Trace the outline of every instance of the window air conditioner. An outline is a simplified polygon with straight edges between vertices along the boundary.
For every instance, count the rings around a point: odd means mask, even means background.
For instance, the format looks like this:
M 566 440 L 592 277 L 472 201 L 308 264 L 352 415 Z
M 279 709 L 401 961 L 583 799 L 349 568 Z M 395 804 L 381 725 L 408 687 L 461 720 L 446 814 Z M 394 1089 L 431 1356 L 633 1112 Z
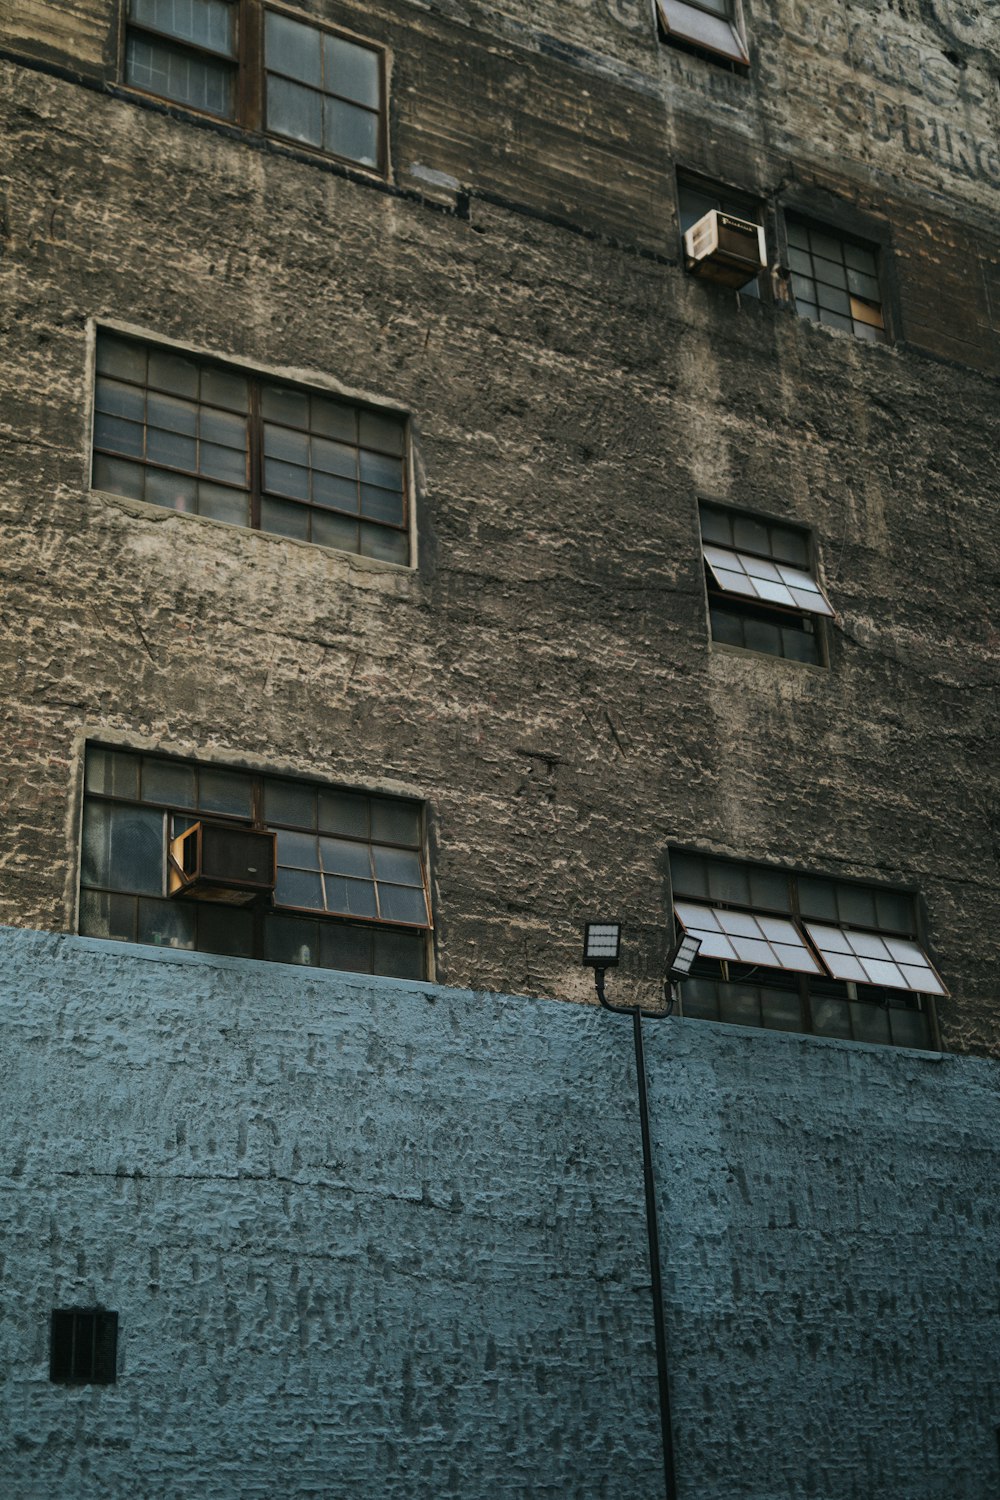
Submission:
M 712 210 L 695 223 L 684 235 L 687 268 L 691 273 L 731 287 L 742 287 L 766 266 L 766 250 L 763 226 L 717 210 Z
M 168 889 L 171 896 L 187 897 L 239 906 L 250 905 L 274 889 L 276 877 L 276 834 L 228 824 L 200 821 L 170 841 L 168 865 Z

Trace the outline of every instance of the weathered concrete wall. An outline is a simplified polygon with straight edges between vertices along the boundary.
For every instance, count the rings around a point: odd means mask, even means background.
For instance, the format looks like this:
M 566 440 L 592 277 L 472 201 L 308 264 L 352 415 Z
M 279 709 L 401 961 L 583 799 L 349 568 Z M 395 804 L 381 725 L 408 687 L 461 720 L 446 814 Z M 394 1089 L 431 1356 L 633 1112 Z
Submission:
M 7 1377 L 0 1433 L 0 1490 L 10 1500 L 89 1500 L 107 1494 L 159 1500 L 337 1497 L 486 1500 L 551 1494 L 589 1500 L 652 1500 L 663 1494 L 630 1022 L 591 1008 L 290 969 L 6 929 L 1 932 L 0 1210 L 5 1226 L 0 1351 Z M 995 1064 L 682 1022 L 646 1025 L 681 1500 L 984 1500 L 996 1489 L 1000 1374 L 995 1272 L 998 1238 L 998 1078 Z M 63 1389 L 47 1382 L 48 1309 L 99 1302 L 120 1312 L 119 1380 L 115 1388 Z
M 0 911 L 5 921 L 64 930 L 74 926 L 80 751 L 87 735 L 425 797 L 432 823 L 439 977 L 448 983 L 581 997 L 576 928 L 597 903 L 630 915 L 638 970 L 656 974 L 670 914 L 664 875 L 666 841 L 922 888 L 937 958 L 954 997 L 941 1008 L 949 1048 L 996 1049 L 999 963 L 993 918 L 1000 856 L 1000 784 L 996 759 L 997 579 L 996 311 L 986 178 L 911 153 L 899 130 L 884 141 L 845 107 L 866 67 L 862 36 L 906 78 L 877 85 L 985 141 L 991 117 L 987 8 L 836 6 L 814 38 L 804 6 L 748 7 L 752 76 L 739 78 L 657 43 L 645 5 L 359 6 L 327 0 L 305 7 L 384 40 L 392 49 L 392 182 L 365 185 L 296 155 L 114 95 L 113 6 L 80 0 L 53 29 L 39 0 L 8 9 L 0 305 L 6 339 L 0 431 L 7 449 L 0 500 L 0 670 L 4 675 Z M 414 414 L 420 566 L 412 573 L 103 497 L 88 490 L 89 341 L 94 320 L 112 320 L 204 350 L 399 402 Z M 678 266 L 672 177 L 677 163 L 821 210 L 841 197 L 890 233 L 902 342 L 877 349 L 685 278 Z M 827 672 L 710 648 L 694 511 L 698 492 L 814 526 L 822 571 L 838 615 Z M 64 28 L 87 20 L 93 89 L 24 63 L 73 61 Z M 413 165 L 451 174 L 472 199 L 445 212 Z

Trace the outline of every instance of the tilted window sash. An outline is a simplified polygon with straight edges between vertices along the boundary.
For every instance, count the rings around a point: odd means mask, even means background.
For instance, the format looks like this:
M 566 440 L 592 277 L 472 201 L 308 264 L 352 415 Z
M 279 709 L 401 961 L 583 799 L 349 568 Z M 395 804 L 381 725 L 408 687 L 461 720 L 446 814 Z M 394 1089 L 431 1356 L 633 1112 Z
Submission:
M 668 37 L 699 47 L 741 65 L 749 64 L 749 55 L 732 16 L 732 7 L 727 0 L 703 0 L 703 4 L 692 4 L 685 0 L 656 0 L 663 30 Z
M 723 592 L 739 597 L 828 617 L 834 617 L 834 611 L 817 581 L 806 571 L 786 564 L 704 543 L 703 548 L 705 560 L 717 587 Z

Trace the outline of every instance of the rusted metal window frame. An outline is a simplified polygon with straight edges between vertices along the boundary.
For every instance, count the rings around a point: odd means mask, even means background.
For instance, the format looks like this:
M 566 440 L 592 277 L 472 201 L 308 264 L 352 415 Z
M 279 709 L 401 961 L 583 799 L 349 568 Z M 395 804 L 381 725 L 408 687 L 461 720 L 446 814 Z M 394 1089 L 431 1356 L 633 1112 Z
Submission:
M 143 97 L 167 103 L 172 108 L 204 119 L 215 120 L 282 143 L 289 148 L 320 159 L 340 162 L 358 171 L 373 173 L 383 178 L 388 176 L 389 159 L 388 136 L 388 55 L 386 46 L 275 0 L 227 0 L 233 7 L 236 51 L 233 59 L 227 59 L 197 43 L 177 38 L 129 18 L 130 0 L 120 0 L 118 39 L 118 76 L 124 89 Z M 373 166 L 266 128 L 266 61 L 264 35 L 265 17 L 269 10 L 320 32 L 337 37 L 375 53 L 378 62 L 379 98 L 378 118 L 378 159 Z M 152 92 L 128 81 L 125 73 L 129 32 L 157 38 L 166 45 L 210 59 L 217 64 L 231 64 L 234 74 L 234 114 L 222 115 Z
M 252 959 L 271 961 L 265 952 L 264 915 L 306 918 L 319 926 L 359 928 L 374 931 L 424 934 L 423 966 L 426 977 L 431 964 L 434 918 L 429 867 L 426 804 L 420 799 L 278 772 L 256 771 L 96 741 L 88 741 L 83 760 L 83 788 L 81 798 L 81 824 L 88 803 L 140 809 L 162 814 L 165 820 L 165 848 L 182 827 L 200 819 L 263 832 L 302 832 L 313 835 L 315 830 L 291 823 L 264 819 L 265 781 L 287 781 L 318 791 L 324 790 L 408 805 L 417 814 L 419 826 L 418 843 L 394 843 L 344 834 L 327 835 L 368 849 L 374 876 L 374 860 L 371 852 L 376 848 L 397 849 L 418 854 L 426 922 L 406 922 L 379 915 L 373 917 L 274 903 L 267 913 L 262 907 L 240 909 L 252 916 Z M 137 762 L 137 777 L 141 777 L 142 760 L 165 761 L 200 772 L 205 771 L 224 778 L 228 774 L 251 782 L 251 817 L 179 805 L 162 798 L 143 800 L 139 781 L 139 795 L 89 790 L 86 785 L 87 758 L 93 750 L 125 756 Z M 77 910 L 84 890 L 107 896 L 123 896 L 138 903 L 143 893 L 114 890 L 102 885 L 83 885 L 82 839 L 77 884 Z M 164 880 L 162 895 L 147 899 L 169 901 Z M 196 947 L 189 951 L 218 952 Z M 139 943 L 139 937 L 125 940 Z
M 851 336 L 860 342 L 886 344 L 894 343 L 890 290 L 887 284 L 887 268 L 886 247 L 877 241 L 842 227 L 834 221 L 825 219 L 807 210 L 789 204 L 784 206 L 781 215 L 782 258 L 789 277 L 788 283 L 791 306 L 798 317 L 842 333 L 849 332 L 799 311 L 791 280 L 791 272 L 789 251 L 800 247 L 790 245 L 787 232 L 790 224 L 802 227 L 810 234 L 814 231 L 840 243 L 842 261 L 847 271 L 843 255 L 844 246 L 851 246 L 870 255 L 876 264 L 875 279 L 878 284 L 880 296 L 877 308 L 882 320 L 880 327 L 865 319 L 857 319 L 851 309 Z M 857 333 L 855 325 L 859 322 L 878 328 L 883 336 L 867 340 Z M 871 306 L 867 299 L 856 297 L 848 290 L 847 297 Z M 811 262 L 815 257 L 811 245 L 808 252 Z M 813 274 L 814 285 L 820 285 Z
M 101 376 L 97 369 L 97 351 L 102 336 L 143 346 L 147 350 L 176 355 L 202 368 L 208 367 L 236 374 L 247 382 L 248 404 L 244 420 L 247 440 L 246 486 L 161 464 L 99 446 L 91 433 L 91 488 L 110 494 L 93 483 L 93 462 L 95 455 L 137 464 L 144 468 L 205 481 L 248 496 L 250 520 L 247 528 L 265 535 L 300 541 L 389 566 L 412 568 L 410 441 L 409 416 L 395 408 L 375 406 L 321 387 L 275 377 L 236 363 L 193 352 L 101 324 L 96 328 L 94 383 L 94 415 L 96 419 L 97 384 Z M 365 517 L 359 508 L 357 513 L 267 492 L 264 483 L 264 420 L 261 397 L 264 386 L 271 386 L 348 405 L 357 412 L 398 419 L 401 427 L 402 455 L 388 454 L 385 450 L 363 447 L 359 440 L 356 446 L 359 457 L 357 483 L 360 493 L 360 455 L 362 451 L 399 459 L 401 465 L 403 517 L 399 524 Z M 406 537 L 407 560 L 404 564 L 371 557 L 361 552 L 276 532 L 260 525 L 263 499 L 274 499 L 299 506 L 309 512 L 330 513 Z M 152 385 L 117 376 L 110 377 L 137 390 L 176 397 L 176 393 Z M 144 410 L 142 427 L 144 438 L 149 426 Z M 283 423 L 292 431 L 310 431 Z M 177 510 L 176 515 L 199 514 Z M 196 399 L 195 406 L 208 405 Z
M 805 922 L 818 919 L 801 914 L 799 883 L 803 878 L 825 880 L 836 886 L 851 886 L 870 891 L 881 891 L 906 900 L 912 920 L 905 930 L 882 927 L 877 929 L 846 925 L 845 930 L 874 932 L 909 938 L 917 943 L 931 962 L 933 972 L 937 975 L 937 967 L 930 955 L 924 911 L 918 888 L 910 886 L 887 886 L 840 875 L 819 874 L 815 871 L 732 858 L 689 846 L 669 845 L 668 852 L 670 889 L 668 893 L 674 942 L 683 930 L 673 909 L 677 899 L 700 902 L 722 910 L 786 917 L 794 923 L 810 953 L 817 957 L 821 970 L 826 970 L 806 929 Z M 789 904 L 778 908 L 683 893 L 678 896 L 673 883 L 673 862 L 677 856 L 692 856 L 747 871 L 758 870 L 785 880 Z M 825 972 L 813 975 L 785 970 L 762 970 L 765 975 L 770 972 L 783 973 L 795 982 L 772 986 L 784 990 L 790 995 L 797 994 L 801 1026 L 795 1031 L 758 1024 L 757 1029 L 768 1031 L 786 1030 L 786 1034 L 804 1034 L 830 1039 L 830 1033 L 816 1030 L 813 1021 L 813 1003 L 829 997 L 811 993 L 810 981 L 826 985 L 844 985 L 843 998 L 850 1003 L 876 1005 L 874 1000 L 850 1000 L 849 981 L 832 979 Z M 889 992 L 912 997 L 914 1004 L 895 1008 L 917 1010 L 927 1018 L 928 1050 L 942 1051 L 936 999 L 933 993 L 901 990 Z M 767 982 L 729 979 L 729 963 L 721 958 L 695 961 L 715 964 L 720 969 L 715 982 L 766 986 Z M 907 1048 L 905 1043 L 890 1041 L 876 1044 Z M 680 984 L 680 1014 L 684 1014 L 682 980 Z M 717 1024 L 755 1024 L 717 1020 Z M 713 977 L 691 974 L 692 979 Z M 853 1029 L 853 1015 L 848 1011 L 849 1021 Z M 742 966 L 752 969 L 758 966 L 747 964 Z
M 747 651 L 755 655 L 811 667 L 828 668 L 830 664 L 829 622 L 837 617 L 818 614 L 811 617 L 808 611 L 794 608 L 775 602 L 758 601 L 719 589 L 704 555 L 705 538 L 702 528 L 702 515 L 704 508 L 722 512 L 732 517 L 742 517 L 766 526 L 777 526 L 800 534 L 804 540 L 808 561 L 807 570 L 826 599 L 819 577 L 817 551 L 814 532 L 811 527 L 744 507 L 735 506 L 701 494 L 697 499 L 697 515 L 699 531 L 699 547 L 705 579 L 709 636 L 713 644 L 734 651 Z M 812 635 L 816 642 L 818 661 L 804 662 L 783 652 L 768 652 L 752 646 L 740 646 L 716 639 L 712 630 L 711 612 L 713 600 L 717 600 L 735 613 L 758 617 L 771 613 L 793 620 L 804 621 L 811 618 L 813 625 Z M 735 550 L 773 562 L 773 555 L 750 546 L 741 546 Z M 726 545 L 709 541 L 709 545 Z

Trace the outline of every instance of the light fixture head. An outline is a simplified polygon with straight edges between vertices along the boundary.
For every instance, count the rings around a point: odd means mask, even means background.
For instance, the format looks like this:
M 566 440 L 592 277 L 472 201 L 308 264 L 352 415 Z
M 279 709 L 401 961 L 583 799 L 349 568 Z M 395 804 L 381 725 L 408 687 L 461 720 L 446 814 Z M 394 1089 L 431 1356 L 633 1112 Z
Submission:
M 615 966 L 619 963 L 619 955 L 621 924 L 610 922 L 590 922 L 585 925 L 584 936 L 583 965 L 602 969 Z
M 686 976 L 689 972 L 701 946 L 701 939 L 691 934 L 684 933 L 677 944 L 668 964 L 668 969 L 671 976 Z

